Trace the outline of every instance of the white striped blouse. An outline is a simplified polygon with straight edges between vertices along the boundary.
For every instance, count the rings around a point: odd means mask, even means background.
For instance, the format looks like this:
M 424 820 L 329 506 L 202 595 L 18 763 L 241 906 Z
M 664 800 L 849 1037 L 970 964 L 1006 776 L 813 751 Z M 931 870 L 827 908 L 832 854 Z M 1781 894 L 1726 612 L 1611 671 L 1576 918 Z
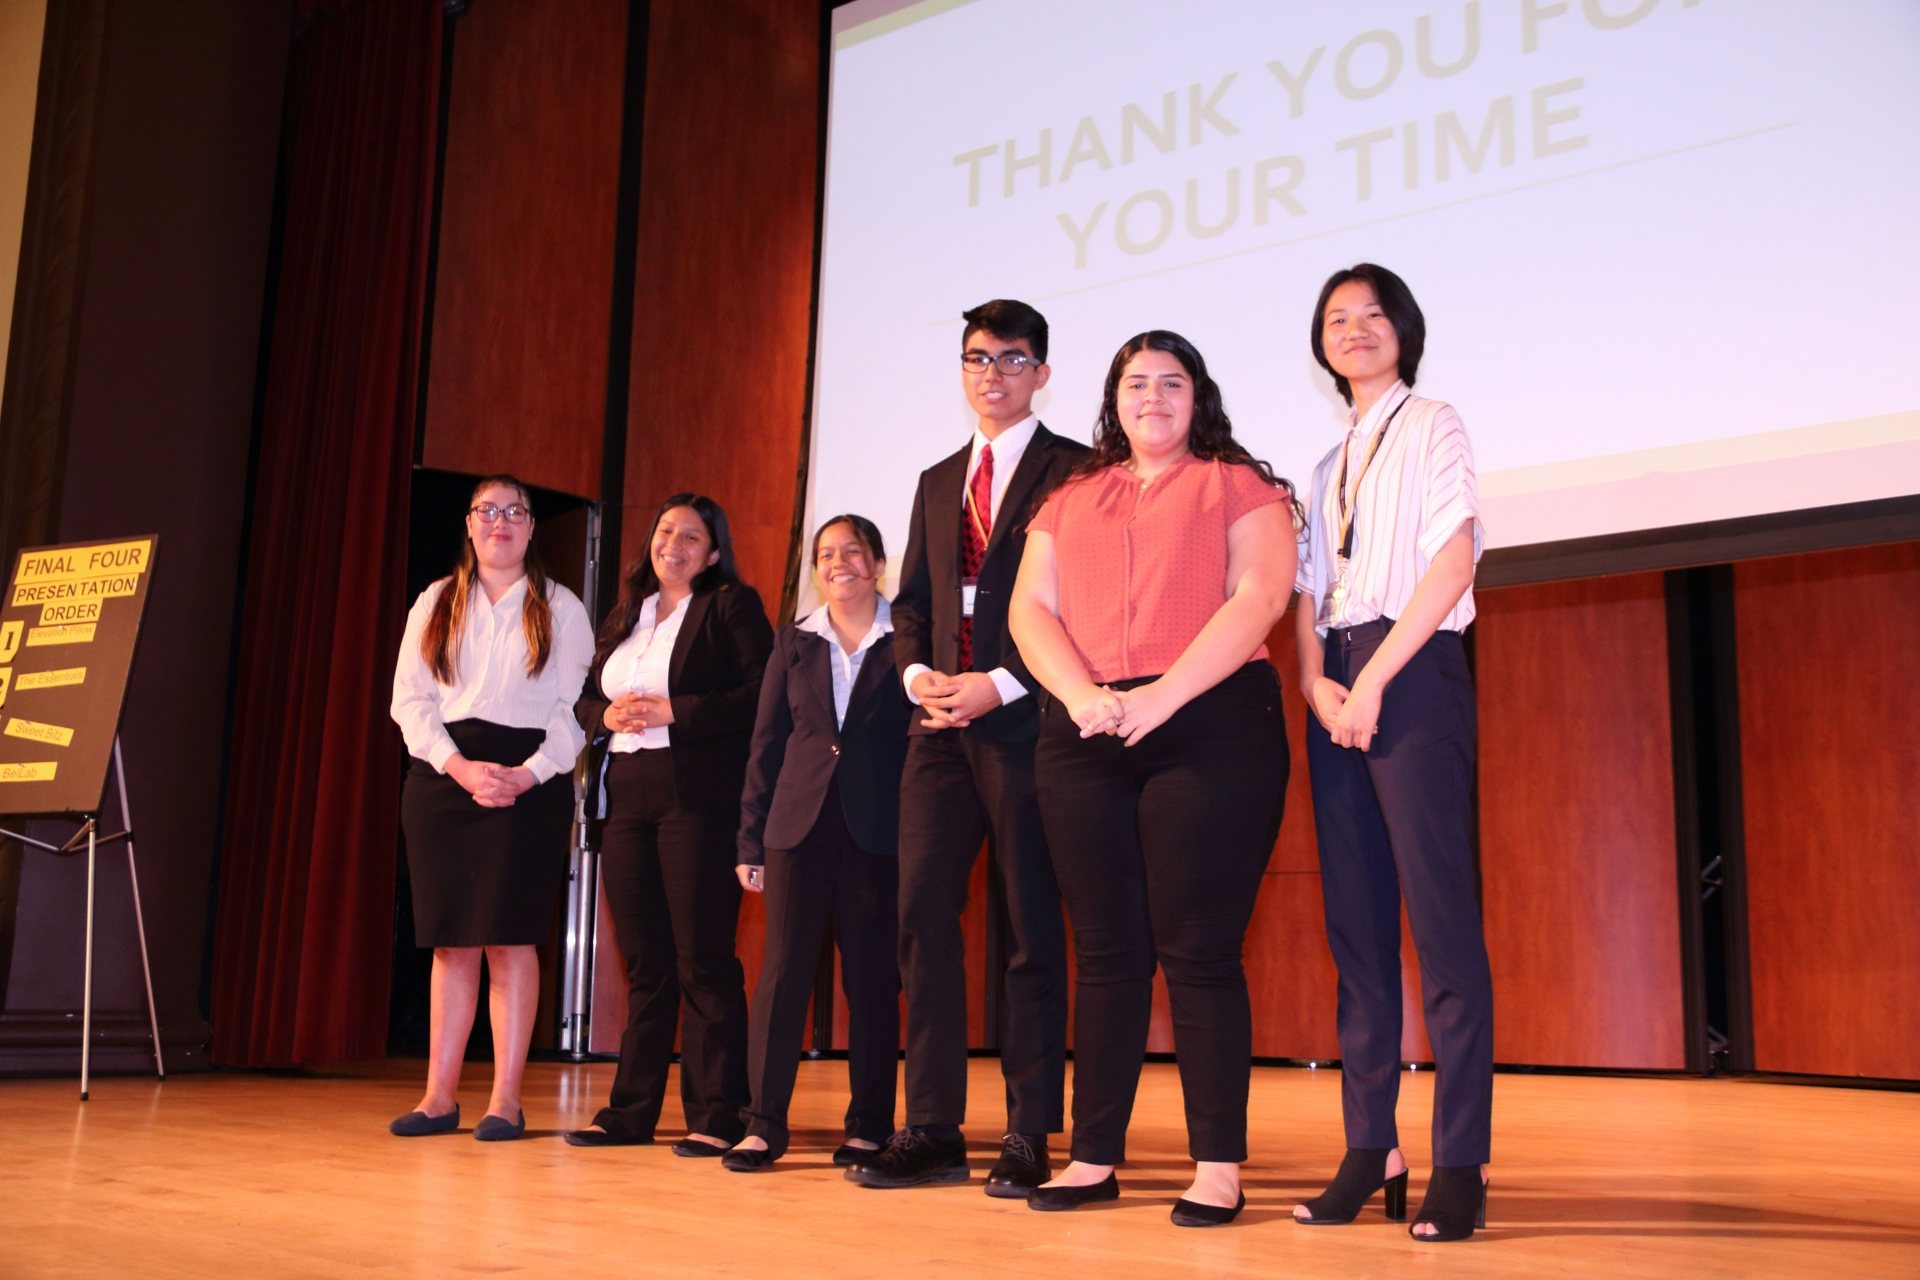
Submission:
M 1335 489 L 1343 450 L 1352 451 L 1346 477 L 1350 490 L 1359 474 L 1348 588 L 1331 626 L 1350 627 L 1381 618 L 1399 618 L 1433 558 L 1465 522 L 1472 523 L 1474 560 L 1478 563 L 1483 543 L 1471 446 L 1456 411 L 1444 402 L 1417 397 L 1398 381 L 1357 424 L 1349 413 L 1349 431 L 1315 468 L 1307 507 L 1309 525 L 1294 588 L 1307 596 L 1301 607 L 1317 607 L 1333 587 L 1339 528 Z M 1471 586 L 1441 623 L 1441 630 L 1463 631 L 1476 614 Z M 1376 456 L 1360 475 L 1375 434 L 1390 417 L 1392 422 Z

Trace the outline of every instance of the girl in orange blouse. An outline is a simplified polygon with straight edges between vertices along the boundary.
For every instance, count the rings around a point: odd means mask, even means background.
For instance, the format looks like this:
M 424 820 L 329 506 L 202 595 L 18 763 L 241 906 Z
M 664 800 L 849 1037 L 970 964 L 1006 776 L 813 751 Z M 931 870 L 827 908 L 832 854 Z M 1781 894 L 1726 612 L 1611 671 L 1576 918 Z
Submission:
M 1028 1198 L 1029 1208 L 1054 1210 L 1117 1197 L 1119 1164 L 1146 1043 L 1155 963 L 1166 972 L 1195 1176 L 1171 1214 L 1177 1226 L 1230 1223 L 1244 1205 L 1238 1166 L 1245 1158 L 1252 1029 L 1241 946 L 1281 817 L 1289 761 L 1277 681 L 1263 642 L 1284 609 L 1295 571 L 1297 514 L 1291 488 L 1235 441 L 1221 395 L 1198 351 L 1178 334 L 1151 330 L 1124 344 L 1109 369 L 1093 455 L 1042 506 L 1032 523 L 1009 617 L 1022 656 L 1045 689 L 1035 772 L 1047 836 L 1074 933 L 1077 960 L 1072 1163 Z

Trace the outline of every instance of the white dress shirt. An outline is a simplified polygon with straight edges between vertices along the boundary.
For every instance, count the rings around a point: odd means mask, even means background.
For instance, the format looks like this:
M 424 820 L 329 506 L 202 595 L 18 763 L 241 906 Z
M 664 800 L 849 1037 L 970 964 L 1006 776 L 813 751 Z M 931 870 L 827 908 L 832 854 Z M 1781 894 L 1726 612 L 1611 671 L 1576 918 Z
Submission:
M 1339 536 L 1337 487 L 1343 451 L 1348 455 L 1346 475 L 1353 516 L 1353 553 L 1346 593 L 1329 625 L 1342 629 L 1382 618 L 1400 618 L 1435 556 L 1463 525 L 1471 524 L 1476 565 L 1484 548 L 1471 446 L 1456 411 L 1446 403 L 1415 396 L 1398 381 L 1358 422 L 1351 410 L 1344 438 L 1315 467 L 1308 506 L 1309 529 L 1299 561 L 1295 588 L 1306 596 L 1304 606 L 1317 610 L 1334 585 Z M 1470 585 L 1440 625 L 1442 630 L 1463 631 L 1476 614 Z M 1388 421 L 1387 436 L 1362 474 L 1376 435 Z
M 692 598 L 684 598 L 664 621 L 656 621 L 660 596 L 656 591 L 643 602 L 632 632 L 609 656 L 602 669 L 601 685 L 606 698 L 616 699 L 628 692 L 669 697 L 668 677 L 672 652 Z M 615 733 L 607 749 L 614 754 L 665 748 L 672 744 L 668 725 L 653 725 L 638 733 Z
M 426 663 L 420 644 L 434 603 L 453 580 L 449 577 L 431 584 L 410 609 L 394 677 L 391 716 L 400 727 L 410 754 L 427 761 L 440 774 L 458 750 L 444 725 L 464 719 L 480 719 L 509 727 L 545 729 L 542 745 L 522 763 L 540 783 L 572 769 L 586 740 L 572 712 L 591 663 L 594 647 L 593 627 L 580 600 L 566 587 L 549 582 L 547 597 L 552 619 L 549 659 L 539 674 L 528 674 L 529 653 L 522 618 L 527 580 L 523 577 L 492 603 L 476 580 L 468 605 L 451 686 L 439 683 Z
M 962 487 L 962 507 L 952 515 L 957 522 L 965 511 L 966 496 L 979 465 L 982 450 L 990 443 L 993 450 L 993 473 L 990 487 L 992 524 L 988 531 L 1002 519 L 1005 494 L 1020 461 L 1041 424 L 1036 414 L 1029 416 L 1002 430 L 998 437 L 990 440 L 977 425 L 973 433 L 968 464 Z M 988 671 L 1004 706 L 1026 696 L 1026 687 L 1003 666 Z M 908 698 L 915 706 L 920 704 L 911 687 L 918 675 L 932 669 L 923 664 L 908 665 L 902 677 Z
M 852 652 L 844 650 L 832 625 L 828 606 L 823 604 L 797 625 L 797 629 L 821 636 L 828 642 L 834 703 L 837 727 L 843 727 L 853 686 L 857 679 L 867 652 L 883 637 L 893 630 L 890 618 L 890 602 L 881 596 L 878 600 L 873 624 Z

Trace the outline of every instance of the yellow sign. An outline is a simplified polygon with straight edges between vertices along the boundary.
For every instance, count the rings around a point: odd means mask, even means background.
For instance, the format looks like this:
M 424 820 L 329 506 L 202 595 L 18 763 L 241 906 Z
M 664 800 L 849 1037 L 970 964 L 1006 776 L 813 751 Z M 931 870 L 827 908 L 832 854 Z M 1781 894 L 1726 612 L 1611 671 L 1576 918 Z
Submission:
M 27 553 L 23 556 L 16 579 L 19 584 L 50 582 L 121 574 L 137 576 L 147 568 L 152 546 L 150 538 L 95 546 Z
M 16 607 L 67 601 L 128 597 L 137 592 L 139 575 L 117 574 L 98 578 L 60 580 L 36 583 L 20 583 L 16 587 L 12 603 Z
M 43 742 L 62 747 L 70 745 L 75 731 L 66 727 L 15 718 L 5 724 L 4 735 Z
M 78 603 L 64 604 L 43 604 L 40 620 L 42 626 L 71 623 L 99 621 L 101 614 L 101 603 L 97 600 Z
M 21 674 L 15 682 L 14 688 L 19 691 L 60 687 L 83 683 L 86 676 L 86 667 L 74 667 Z
M 0 763 L 0 783 L 17 782 L 45 782 L 54 780 L 57 772 L 57 761 L 40 762 Z
M 91 642 L 94 638 L 97 624 L 92 622 L 29 628 L 25 644 L 28 648 Z

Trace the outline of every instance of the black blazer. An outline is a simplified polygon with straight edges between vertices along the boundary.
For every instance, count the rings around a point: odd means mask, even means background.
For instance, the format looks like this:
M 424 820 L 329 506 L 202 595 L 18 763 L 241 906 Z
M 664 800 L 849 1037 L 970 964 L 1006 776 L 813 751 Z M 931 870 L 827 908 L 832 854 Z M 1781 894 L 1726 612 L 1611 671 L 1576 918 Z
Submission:
M 970 443 L 922 473 L 913 504 L 908 543 L 893 611 L 895 660 L 901 674 L 916 663 L 947 673 L 955 673 L 961 615 L 961 498 L 972 447 Z M 1025 450 L 997 511 L 978 580 L 973 621 L 973 669 L 984 672 L 1003 666 L 1034 694 L 1039 689 L 1007 631 L 1007 605 L 1017 574 L 1034 505 L 1088 455 L 1087 447 L 1054 435 L 1041 424 Z M 974 722 L 974 726 L 1002 740 L 1032 739 L 1037 733 L 1035 699 L 1031 696 L 995 709 Z M 926 733 L 917 715 L 911 718 L 910 733 Z
M 764 848 L 792 849 L 814 829 L 831 783 L 838 777 L 840 803 L 849 833 L 865 853 L 896 856 L 900 786 L 911 706 L 903 691 L 892 657 L 893 636 L 883 636 L 866 652 L 852 688 L 844 726 L 836 726 L 829 640 L 790 624 L 779 630 L 763 681 L 744 788 L 740 796 L 741 824 L 737 843 L 739 864 L 764 865 Z
M 772 631 L 758 593 L 748 585 L 691 596 L 681 607 L 687 610 L 669 660 L 669 700 L 674 717 L 670 732 L 677 800 L 684 808 L 699 810 L 731 810 L 739 801 L 761 681 L 772 641 Z M 598 848 L 599 820 L 607 816 L 606 768 L 612 734 L 605 726 L 604 714 L 610 702 L 601 688 L 605 656 L 594 663 L 575 711 L 588 739 L 589 835 L 592 846 Z

